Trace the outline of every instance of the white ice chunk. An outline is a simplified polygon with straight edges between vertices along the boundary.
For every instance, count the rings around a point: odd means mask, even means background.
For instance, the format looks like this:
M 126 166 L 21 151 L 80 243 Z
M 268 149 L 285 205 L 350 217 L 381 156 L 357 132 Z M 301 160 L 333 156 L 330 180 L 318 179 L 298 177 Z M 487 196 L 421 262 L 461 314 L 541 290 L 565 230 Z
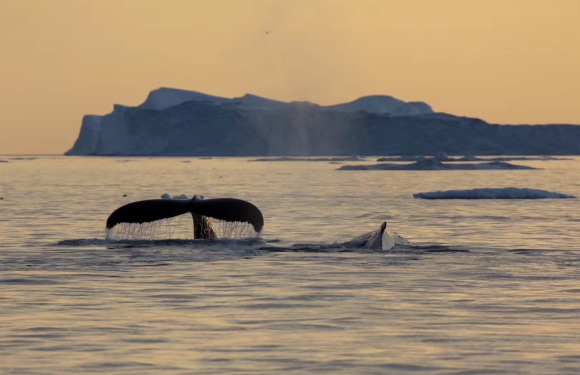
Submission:
M 575 196 L 536 189 L 508 187 L 506 188 L 482 188 L 466 190 L 453 190 L 443 191 L 425 192 L 413 194 L 414 198 L 429 199 L 535 199 L 558 198 L 575 198 Z

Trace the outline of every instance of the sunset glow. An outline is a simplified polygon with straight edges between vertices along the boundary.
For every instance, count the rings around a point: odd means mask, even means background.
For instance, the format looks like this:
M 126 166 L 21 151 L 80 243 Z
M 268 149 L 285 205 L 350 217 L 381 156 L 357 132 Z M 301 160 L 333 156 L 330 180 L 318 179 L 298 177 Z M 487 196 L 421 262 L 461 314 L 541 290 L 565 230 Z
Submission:
M 438 111 L 479 118 L 494 123 L 510 124 L 569 123 L 580 124 L 580 46 L 580 2 L 575 0 L 497 0 L 475 1 L 449 0 L 344 0 L 281 0 L 213 1 L 175 0 L 161 2 L 149 0 L 110 0 L 88 1 L 64 0 L 4 0 L 0 8 L 1 81 L 0 154 L 47 153 L 60 154 L 70 148 L 78 135 L 82 116 L 89 113 L 104 114 L 111 111 L 114 103 L 137 105 L 144 101 L 149 91 L 161 87 L 173 87 L 230 97 L 251 93 L 285 101 L 306 100 L 321 104 L 348 102 L 363 95 L 386 94 L 407 101 L 424 101 Z

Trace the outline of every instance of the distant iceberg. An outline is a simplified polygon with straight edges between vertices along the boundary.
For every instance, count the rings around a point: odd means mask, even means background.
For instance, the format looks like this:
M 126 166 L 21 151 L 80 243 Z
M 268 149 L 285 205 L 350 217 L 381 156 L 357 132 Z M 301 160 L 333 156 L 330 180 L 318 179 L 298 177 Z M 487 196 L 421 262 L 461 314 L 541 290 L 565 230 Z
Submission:
M 548 155 L 538 156 L 506 156 L 496 157 L 484 156 L 482 157 L 470 154 L 459 157 L 444 156 L 438 155 L 430 157 L 436 160 L 448 162 L 483 162 L 504 161 L 502 162 L 511 161 L 543 161 L 566 160 L 571 160 L 571 158 L 547 156 Z M 377 162 L 390 162 L 417 161 L 427 158 L 423 155 L 404 155 L 400 156 L 386 156 L 376 159 Z
M 181 104 L 187 102 L 192 101 L 215 104 L 222 104 L 230 100 L 227 98 L 204 94 L 199 92 L 179 89 L 162 87 L 162 88 L 157 89 L 150 92 L 145 102 L 138 106 L 140 109 L 160 110 L 164 110 Z
M 229 98 L 192 91 L 164 87 L 152 91 L 141 105 L 133 107 L 115 104 L 110 114 L 84 116 L 78 138 L 66 155 L 142 156 L 281 156 L 412 155 L 437 155 L 438 161 L 454 161 L 446 155 L 544 155 L 549 154 L 572 155 L 580 154 L 580 126 L 568 125 L 492 125 L 480 119 L 435 112 L 428 104 L 421 102 L 406 102 L 387 95 L 375 95 L 362 97 L 350 102 L 333 105 L 320 105 L 309 102 L 285 102 L 250 94 Z
M 405 102 L 391 96 L 383 95 L 373 95 L 369 96 L 363 97 L 348 103 L 330 106 L 326 108 L 350 112 L 355 111 L 362 111 L 374 113 L 388 114 L 392 116 L 411 116 L 434 112 L 428 104 L 421 102 Z
M 455 190 L 428 192 L 425 192 L 413 194 L 413 197 L 423 199 L 552 199 L 556 198 L 560 199 L 565 198 L 576 198 L 575 196 L 541 190 L 537 189 L 521 188 L 507 187 L 509 188 L 482 188 L 466 190 Z
M 342 166 L 337 170 L 422 170 L 513 170 L 524 169 L 529 170 L 538 169 L 532 167 L 512 164 L 505 162 L 497 161 L 486 163 L 454 164 L 445 164 L 436 159 L 421 159 L 414 163 L 406 164 L 401 164 L 385 163 L 370 165 L 346 165 Z
M 365 161 L 366 159 L 362 157 L 356 156 L 339 156 L 335 157 L 277 157 L 259 158 L 248 160 L 254 162 L 281 162 L 290 161 L 313 162 L 328 162 L 361 161 Z

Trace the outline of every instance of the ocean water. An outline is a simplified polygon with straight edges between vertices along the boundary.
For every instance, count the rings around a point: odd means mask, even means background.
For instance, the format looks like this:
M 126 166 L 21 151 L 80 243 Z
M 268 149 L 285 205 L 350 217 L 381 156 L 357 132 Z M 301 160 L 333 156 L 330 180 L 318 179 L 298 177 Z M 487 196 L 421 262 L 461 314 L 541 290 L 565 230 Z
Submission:
M 495 187 L 527 187 L 580 196 L 580 159 L 513 161 L 542 169 L 506 171 L 335 171 L 341 165 L 324 162 L 256 162 L 243 158 L 136 158 L 24 157 L 2 156 L 0 164 L 0 374 L 322 374 L 579 374 L 580 366 L 580 199 L 510 200 L 415 200 L 411 194 L 425 191 Z M 116 207 L 136 200 L 157 198 L 163 193 L 245 198 L 264 212 L 265 226 L 261 239 L 190 240 L 190 219 L 185 219 L 175 239 L 115 241 L 105 239 L 105 220 Z M 342 246 L 345 241 L 375 229 L 386 219 L 390 228 L 414 244 L 385 253 Z

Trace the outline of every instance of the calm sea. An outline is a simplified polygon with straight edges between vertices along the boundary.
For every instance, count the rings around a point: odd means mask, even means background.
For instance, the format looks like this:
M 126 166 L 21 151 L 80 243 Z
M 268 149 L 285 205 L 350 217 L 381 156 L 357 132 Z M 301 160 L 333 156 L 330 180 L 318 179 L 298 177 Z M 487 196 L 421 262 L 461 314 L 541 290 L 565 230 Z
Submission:
M 413 192 L 491 187 L 527 187 L 580 196 L 580 159 L 513 161 L 542 169 L 506 171 L 336 171 L 340 165 L 323 162 L 253 162 L 243 158 L 101 158 L 0 156 L 0 374 L 405 374 L 580 374 L 580 199 L 439 201 L 413 199 Z M 202 194 L 207 198 L 234 197 L 251 201 L 263 211 L 266 225 L 261 239 L 192 241 L 187 235 L 173 240 L 147 241 L 114 241 L 105 239 L 105 220 L 116 207 L 136 200 L 156 198 L 164 194 Z M 385 253 L 344 247 L 340 243 L 375 229 L 386 219 L 390 227 L 415 245 Z

